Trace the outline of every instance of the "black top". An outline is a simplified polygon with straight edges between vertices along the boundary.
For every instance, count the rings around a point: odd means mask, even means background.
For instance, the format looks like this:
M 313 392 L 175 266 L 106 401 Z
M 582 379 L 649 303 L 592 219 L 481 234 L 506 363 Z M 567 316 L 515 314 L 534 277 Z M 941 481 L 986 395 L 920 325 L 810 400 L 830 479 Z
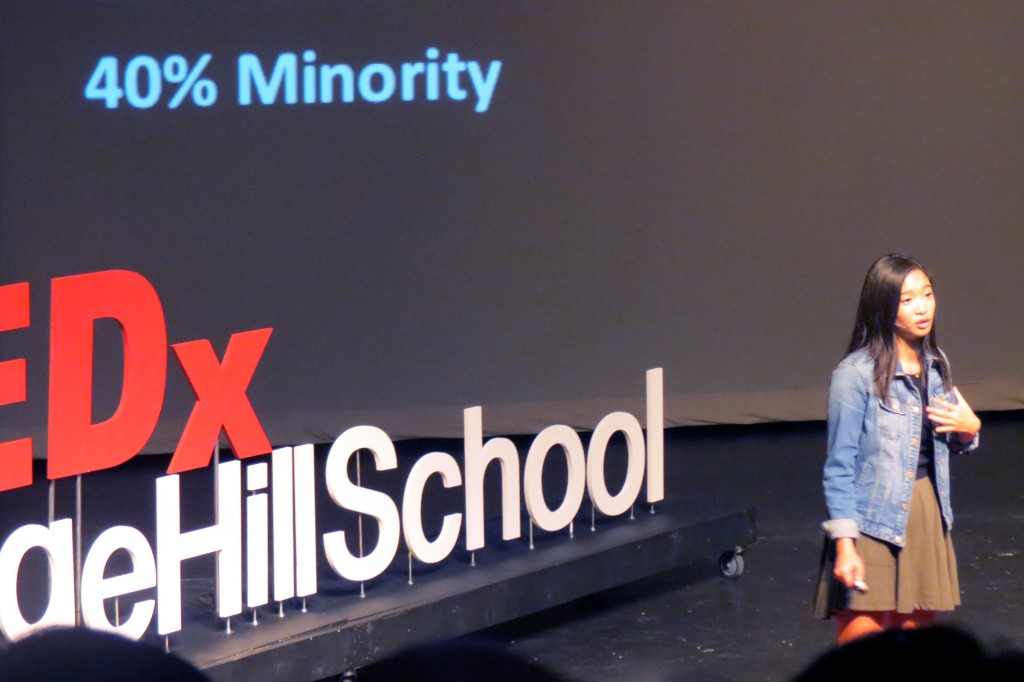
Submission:
M 920 479 L 930 475 L 934 468 L 934 448 L 932 424 L 924 408 L 928 403 L 927 383 L 923 372 L 919 375 L 909 375 L 911 380 L 922 399 L 922 422 L 917 471 L 916 477 Z

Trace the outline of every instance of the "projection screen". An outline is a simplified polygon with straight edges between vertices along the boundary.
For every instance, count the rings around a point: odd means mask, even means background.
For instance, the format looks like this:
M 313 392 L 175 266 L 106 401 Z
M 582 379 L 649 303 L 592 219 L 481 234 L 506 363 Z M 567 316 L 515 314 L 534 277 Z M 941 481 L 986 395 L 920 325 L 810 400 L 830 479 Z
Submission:
M 917 255 L 933 272 L 938 300 L 938 333 L 962 391 L 978 410 L 1024 407 L 1024 359 L 1019 349 L 1024 145 L 1024 6 L 1012 3 L 559 1 L 479 2 L 66 1 L 5 3 L 0 28 L 0 283 L 31 285 L 31 326 L 0 334 L 0 359 L 27 358 L 27 400 L 0 407 L 0 437 L 34 436 L 45 457 L 51 280 L 112 269 L 138 272 L 159 292 L 170 343 L 209 338 L 220 355 L 232 333 L 268 327 L 274 330 L 247 393 L 273 444 L 329 441 L 353 424 L 376 424 L 395 437 L 461 435 L 463 407 L 480 405 L 487 433 L 530 433 L 555 422 L 586 430 L 611 409 L 634 409 L 644 396 L 644 370 L 664 367 L 667 425 L 823 419 L 829 374 L 845 350 L 861 280 L 874 258 L 892 251 Z M 121 399 L 122 340 L 115 322 L 97 321 L 93 420 L 108 418 Z M 171 452 L 195 398 L 170 356 L 166 399 L 149 452 Z

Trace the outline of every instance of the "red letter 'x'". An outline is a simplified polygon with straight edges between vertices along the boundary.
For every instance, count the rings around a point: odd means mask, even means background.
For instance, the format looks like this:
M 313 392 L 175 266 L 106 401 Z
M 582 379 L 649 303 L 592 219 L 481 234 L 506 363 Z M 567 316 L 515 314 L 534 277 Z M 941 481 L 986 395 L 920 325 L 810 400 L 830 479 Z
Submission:
M 171 345 L 173 350 L 189 381 L 197 399 L 167 472 L 173 474 L 208 466 L 222 426 L 237 457 L 241 459 L 271 452 L 272 448 L 246 394 L 247 389 L 271 334 L 271 328 L 233 334 L 229 340 L 223 363 L 219 363 L 210 341 L 204 339 Z

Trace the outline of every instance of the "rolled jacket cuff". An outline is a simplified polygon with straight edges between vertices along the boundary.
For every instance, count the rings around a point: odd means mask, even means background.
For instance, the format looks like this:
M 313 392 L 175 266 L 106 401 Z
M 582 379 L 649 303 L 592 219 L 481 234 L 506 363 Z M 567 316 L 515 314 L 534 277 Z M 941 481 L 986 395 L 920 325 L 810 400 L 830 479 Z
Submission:
M 954 434 L 956 437 L 952 441 L 951 450 L 953 450 L 953 454 L 967 454 L 978 448 L 980 441 L 980 432 L 977 432 L 969 443 L 962 443 L 959 439 L 958 434 Z
M 823 523 L 823 529 L 831 539 L 836 539 L 849 537 L 855 539 L 860 536 L 857 521 L 853 519 L 833 519 Z

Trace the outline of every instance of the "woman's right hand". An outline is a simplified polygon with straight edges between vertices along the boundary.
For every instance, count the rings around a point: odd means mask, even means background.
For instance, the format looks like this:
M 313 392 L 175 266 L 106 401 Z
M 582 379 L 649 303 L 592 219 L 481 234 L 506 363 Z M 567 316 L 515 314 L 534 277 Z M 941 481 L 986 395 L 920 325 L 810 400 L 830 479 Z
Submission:
M 863 562 L 856 549 L 854 539 L 849 537 L 836 539 L 836 558 L 834 568 L 834 577 L 848 588 L 852 588 L 856 582 L 864 580 L 865 571 Z

